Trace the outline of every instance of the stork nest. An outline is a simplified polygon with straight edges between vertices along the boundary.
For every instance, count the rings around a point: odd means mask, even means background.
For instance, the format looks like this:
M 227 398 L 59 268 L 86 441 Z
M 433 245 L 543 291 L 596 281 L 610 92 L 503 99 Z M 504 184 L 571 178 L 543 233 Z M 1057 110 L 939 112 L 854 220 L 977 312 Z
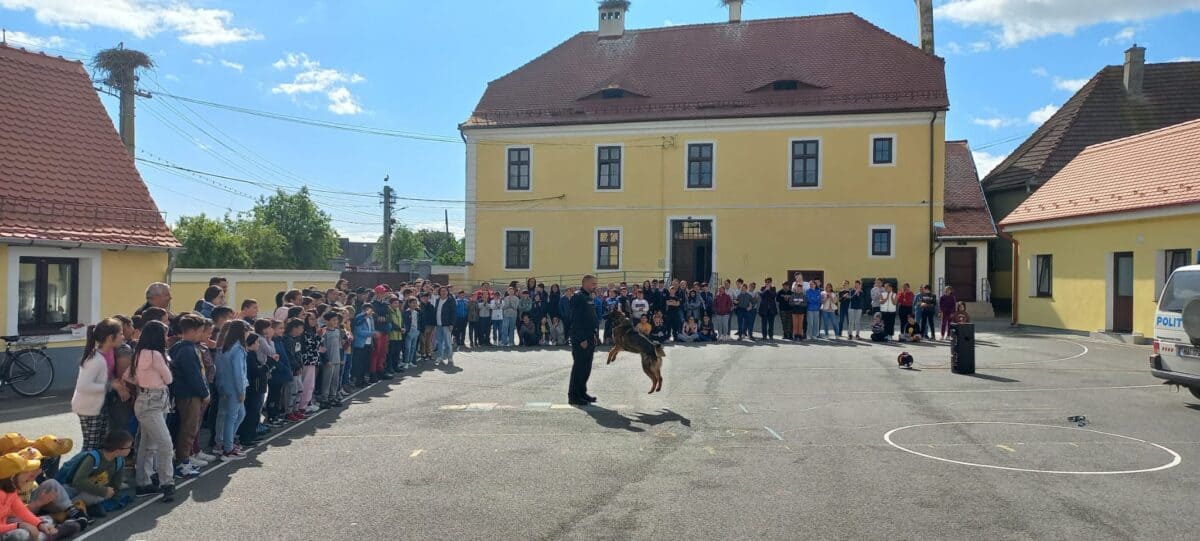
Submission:
M 133 75 L 137 69 L 153 68 L 155 64 L 147 54 L 140 51 L 118 47 L 104 50 L 96 54 L 92 61 L 92 67 L 103 74 L 106 84 L 117 87 L 133 84 L 137 78 Z M 125 80 L 126 78 L 133 76 L 135 80 Z

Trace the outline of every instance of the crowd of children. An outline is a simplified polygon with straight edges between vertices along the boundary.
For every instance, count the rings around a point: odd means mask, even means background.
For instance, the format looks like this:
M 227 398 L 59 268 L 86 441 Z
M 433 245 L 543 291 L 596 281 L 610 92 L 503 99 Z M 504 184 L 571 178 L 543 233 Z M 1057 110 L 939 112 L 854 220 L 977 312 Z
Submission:
M 610 283 L 597 289 L 594 302 L 602 326 L 597 329 L 606 342 L 610 342 L 606 315 L 617 310 L 629 317 L 637 329 L 655 341 L 692 343 L 755 339 L 756 328 L 760 339 L 774 341 L 777 323 L 783 340 L 848 339 L 863 340 L 863 318 L 873 317 L 871 326 L 865 330 L 873 341 L 889 341 L 899 336 L 900 341 L 934 340 L 936 319 L 941 318 L 941 340 L 947 336 L 950 324 L 959 304 L 949 286 L 938 297 L 927 284 L 915 292 L 908 283 L 901 286 L 878 278 L 868 290 L 860 281 L 844 281 L 839 289 L 818 279 L 806 280 L 799 274 L 778 288 L 767 277 L 762 286 L 738 278 L 734 284 L 727 280 L 713 289 L 709 284 L 651 280 L 642 284 Z M 513 282 L 501 290 L 486 282 L 471 294 L 459 290 L 456 301 L 469 333 L 455 332 L 456 345 L 481 347 L 494 346 L 507 347 L 564 346 L 571 327 L 570 313 L 566 306 L 575 289 L 540 283 L 532 277 L 523 285 Z
M 0 540 L 63 539 L 85 529 L 91 521 L 140 497 L 158 495 L 171 502 L 176 480 L 193 477 L 212 462 L 238 460 L 268 432 L 328 408 L 343 407 L 349 393 L 428 361 L 452 363 L 456 348 L 564 346 L 572 324 L 567 305 L 575 288 L 546 287 L 532 278 L 496 291 L 486 282 L 470 293 L 420 280 L 394 290 L 387 285 L 351 290 L 345 280 L 324 291 L 312 287 L 279 292 L 272 313 L 262 316 L 256 299 L 243 300 L 238 311 L 224 304 L 226 281 L 215 276 L 193 311 L 172 315 L 170 286 L 155 282 L 146 289 L 146 302 L 131 316 L 115 315 L 89 327 L 71 405 L 81 424 L 81 451 L 60 467 L 60 458 L 71 450 L 75 442 L 48 435 L 31 441 L 16 433 L 0 436 Z M 727 280 L 712 292 L 707 284 L 652 280 L 639 285 L 611 284 L 596 291 L 595 304 L 605 342 L 611 340 L 609 312 L 622 311 L 641 332 L 657 342 L 695 343 L 753 339 L 757 320 L 761 339 L 773 340 L 777 321 L 784 340 L 861 338 L 861 319 L 871 314 L 870 340 L 892 340 L 898 317 L 902 342 L 934 338 L 934 319 L 940 316 L 943 340 L 959 305 L 949 287 L 937 298 L 926 285 L 918 293 L 877 279 L 868 292 L 858 280 L 838 288 L 798 276 L 777 289 L 767 277 L 763 285 Z M 126 466 L 132 466 L 132 490 L 125 490 Z

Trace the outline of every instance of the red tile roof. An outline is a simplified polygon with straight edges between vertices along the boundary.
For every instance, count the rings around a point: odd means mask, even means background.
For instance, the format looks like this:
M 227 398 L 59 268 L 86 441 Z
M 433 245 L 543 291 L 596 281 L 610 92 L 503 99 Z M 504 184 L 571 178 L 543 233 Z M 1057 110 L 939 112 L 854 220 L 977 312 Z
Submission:
M 82 64 L 0 44 L 0 241 L 18 239 L 169 248 L 181 246 L 170 232 L 119 137 Z
M 852 13 L 633 30 L 618 38 L 598 39 L 598 32 L 582 32 L 521 67 L 491 83 L 464 128 L 550 125 L 682 119 L 877 112 L 945 110 L 948 106 L 943 59 L 928 54 Z M 772 91 L 772 82 L 791 79 L 799 83 L 797 90 Z M 626 97 L 606 100 L 599 94 L 610 87 L 624 89 Z
M 1001 222 L 1002 227 L 1069 218 L 1117 213 L 1166 207 L 1200 204 L 1200 119 L 1150 132 L 1088 147 Z
M 1102 69 L 1024 142 L 982 180 L 986 193 L 1028 188 L 1036 189 L 1052 177 L 1086 147 L 1200 118 L 1200 61 L 1145 64 L 1142 97 L 1130 98 L 1124 89 L 1124 66 L 1108 66 Z
M 967 141 L 947 141 L 945 162 L 944 217 L 946 228 L 938 232 L 938 237 L 943 239 L 962 238 L 991 238 L 996 236 L 996 230 L 982 190 L 974 159 Z

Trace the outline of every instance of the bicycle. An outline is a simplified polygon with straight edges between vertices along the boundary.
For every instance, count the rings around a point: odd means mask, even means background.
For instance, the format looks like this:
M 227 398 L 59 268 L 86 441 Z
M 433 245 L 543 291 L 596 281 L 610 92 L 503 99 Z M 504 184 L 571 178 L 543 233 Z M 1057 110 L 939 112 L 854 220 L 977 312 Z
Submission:
M 52 360 L 44 351 L 48 342 L 48 336 L 0 336 L 0 340 L 6 341 L 5 358 L 0 364 L 0 391 L 6 386 L 11 386 L 16 393 L 25 397 L 35 397 L 49 389 L 54 379 L 54 368 Z

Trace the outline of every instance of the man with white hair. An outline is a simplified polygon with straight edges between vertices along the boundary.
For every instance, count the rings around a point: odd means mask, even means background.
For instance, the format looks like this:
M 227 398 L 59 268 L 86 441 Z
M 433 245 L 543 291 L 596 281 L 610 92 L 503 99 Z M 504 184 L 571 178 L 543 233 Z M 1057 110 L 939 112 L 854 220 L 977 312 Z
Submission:
M 149 285 L 146 290 L 146 302 L 133 313 L 138 316 L 147 309 L 151 307 L 158 307 L 170 313 L 171 292 L 171 288 L 169 284 L 158 282 L 154 282 Z

